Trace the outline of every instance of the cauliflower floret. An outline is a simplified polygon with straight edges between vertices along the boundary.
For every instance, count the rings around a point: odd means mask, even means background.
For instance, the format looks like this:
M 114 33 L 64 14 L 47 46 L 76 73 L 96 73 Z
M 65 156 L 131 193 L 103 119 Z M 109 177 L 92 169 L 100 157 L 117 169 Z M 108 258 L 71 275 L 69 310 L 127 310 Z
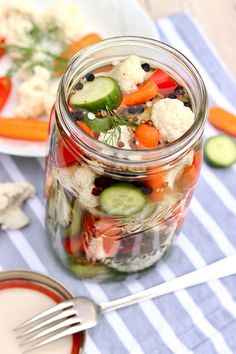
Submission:
M 137 84 L 143 83 L 146 74 L 144 70 L 142 69 L 141 65 L 141 61 L 139 57 L 135 55 L 130 55 L 124 60 L 114 69 L 112 74 L 113 78 L 117 81 L 123 93 L 129 93 L 135 91 L 137 88 Z
M 60 224 L 65 227 L 70 223 L 71 217 L 71 208 L 68 202 L 63 190 L 59 187 L 57 191 L 57 198 L 56 203 L 57 209 L 56 214 L 57 212 L 57 219 Z
M 51 75 L 49 70 L 45 68 L 40 66 L 35 66 L 34 71 L 33 76 L 32 76 L 21 84 L 19 86 L 17 92 L 19 96 L 20 103 L 16 110 L 16 115 L 22 117 L 27 118 L 38 117 L 45 113 L 45 106 L 44 101 L 47 94 L 48 89 Z
M 59 80 L 56 80 L 48 86 L 48 91 L 46 95 L 44 97 L 44 109 L 48 116 L 50 113 L 54 104 L 58 87 L 59 83 Z
M 15 45 L 27 46 L 31 45 L 31 40 L 28 34 L 33 29 L 34 23 L 33 25 L 34 16 L 35 12 L 31 2 L 25 1 L 9 0 L 1 3 L 0 20 L 0 33 L 6 40 L 8 44 Z
M 131 148 L 129 144 L 132 135 L 132 131 L 128 126 L 122 125 L 121 125 L 119 130 L 115 128 L 113 128 L 104 133 L 100 133 L 98 140 L 112 146 L 121 148 L 122 149 L 128 149 L 130 150 Z M 118 143 L 121 142 L 125 145 L 121 146 L 118 146 Z
M 175 181 L 181 176 L 183 172 L 185 167 L 190 166 L 192 165 L 194 156 L 194 152 L 192 151 L 179 161 L 177 165 L 166 172 L 165 177 L 165 182 L 167 182 L 169 188 L 173 189 Z
M 92 194 L 92 192 L 93 186 L 89 187 L 87 187 L 82 189 L 79 193 L 79 200 L 82 205 L 87 208 L 95 208 L 98 204 L 98 198 Z
M 50 114 L 53 104 L 54 104 L 59 81 L 57 80 L 50 82 L 51 74 L 49 70 L 41 66 L 35 66 L 34 71 L 33 77 L 25 66 L 23 65 L 18 75 L 19 79 L 25 80 L 19 86 L 17 91 L 20 103 L 16 110 L 17 117 L 18 116 L 26 118 L 39 117 L 46 113 L 48 115 Z
M 57 180 L 58 180 L 59 184 L 63 186 L 66 189 L 77 196 L 79 195 L 76 192 L 77 188 L 77 184 L 75 184 L 75 180 L 74 175 L 77 168 L 79 168 L 80 167 L 76 164 L 74 164 L 63 168 L 57 169 L 54 170 L 54 175 Z
M 76 164 L 70 165 L 72 166 L 62 168 L 55 171 L 55 177 L 63 187 L 75 195 L 84 206 L 88 208 L 95 208 L 98 204 L 98 198 L 92 194 L 92 190 L 94 186 L 95 175 L 89 167 L 85 166 L 79 166 Z
M 171 99 L 167 98 L 159 101 L 154 104 L 152 109 L 151 118 L 155 127 L 159 130 L 162 143 L 163 142 L 173 142 L 179 138 L 190 128 L 194 121 L 194 114 L 189 107 L 184 106 L 183 102 L 177 99 Z
M 171 193 L 170 194 L 166 193 L 164 198 L 163 200 L 159 202 L 158 206 L 160 207 L 160 211 L 165 210 L 171 208 L 176 204 L 178 203 L 180 198 L 179 199 L 179 194 L 177 192 L 171 191 Z
M 23 227 L 29 223 L 29 219 L 27 215 L 21 210 L 21 206 L 26 199 L 34 196 L 35 192 L 35 188 L 30 184 L 26 182 L 18 182 L 16 183 L 0 183 L 0 222 L 2 229 L 6 230 L 7 229 L 17 229 Z
M 115 239 L 115 237 L 113 238 L 111 237 L 110 239 L 105 236 L 100 236 L 93 238 L 89 238 L 87 247 L 85 247 L 85 252 L 88 258 L 90 258 L 94 261 L 99 260 L 104 260 L 108 257 L 114 257 L 117 253 L 120 247 L 120 241 Z
M 42 26 L 46 27 L 47 29 L 51 29 L 58 28 L 58 32 L 61 39 L 67 43 L 71 42 L 78 38 L 78 35 L 82 32 L 83 28 L 83 23 L 80 10 L 77 5 L 64 0 L 59 0 L 54 2 L 52 6 L 45 11 L 42 20 Z
M 88 258 L 90 258 L 94 261 L 101 259 L 105 259 L 108 256 L 104 250 L 103 241 L 102 237 L 98 237 L 96 238 L 91 238 L 89 241 L 89 242 L 88 246 L 85 251 Z
M 89 167 L 85 166 L 83 167 L 81 167 L 77 168 L 74 175 L 77 183 L 80 188 L 84 188 L 92 186 L 94 183 L 95 175 L 94 173 Z

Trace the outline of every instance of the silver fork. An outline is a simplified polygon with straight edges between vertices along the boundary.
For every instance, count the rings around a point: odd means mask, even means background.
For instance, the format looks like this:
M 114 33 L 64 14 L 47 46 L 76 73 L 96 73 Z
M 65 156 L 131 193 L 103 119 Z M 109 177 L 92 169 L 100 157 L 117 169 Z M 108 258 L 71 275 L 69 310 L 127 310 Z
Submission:
M 98 305 L 91 300 L 85 297 L 78 297 L 68 301 L 61 303 L 38 315 L 18 326 L 15 330 L 20 341 L 20 345 L 24 354 L 28 352 L 66 336 L 94 327 L 97 323 L 100 315 L 106 312 L 134 304 L 142 301 L 170 293 L 196 285 L 231 275 L 236 274 L 236 253 L 195 271 L 189 273 L 148 289 L 110 302 L 105 302 Z

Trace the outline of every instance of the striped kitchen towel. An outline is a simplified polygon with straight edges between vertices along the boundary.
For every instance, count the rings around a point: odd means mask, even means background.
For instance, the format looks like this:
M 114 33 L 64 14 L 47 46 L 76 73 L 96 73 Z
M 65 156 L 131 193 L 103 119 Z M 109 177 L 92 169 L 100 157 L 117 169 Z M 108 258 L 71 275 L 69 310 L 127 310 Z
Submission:
M 204 164 L 196 192 L 182 233 L 176 240 L 171 252 L 152 271 L 141 276 L 131 276 L 123 282 L 100 284 L 76 280 L 62 268 L 52 255 L 44 228 L 43 171 L 43 161 L 38 159 L 27 159 L 2 155 L 0 159 L 0 182 L 26 180 L 36 185 L 38 194 L 36 198 L 29 200 L 25 208 L 32 221 L 30 226 L 21 231 L 0 231 L 0 265 L 2 269 L 21 268 L 29 268 L 52 275 L 69 287 L 75 294 L 88 296 L 99 302 L 110 300 L 139 291 L 198 268 L 235 252 L 236 242 L 236 166 L 225 170 L 215 170 Z M 86 354 L 168 354 L 172 353 L 177 354 L 193 353 L 197 354 L 236 353 L 236 278 L 232 276 L 224 279 L 145 302 L 116 312 L 112 312 L 103 317 L 97 327 L 90 330 L 85 350 Z M 236 111 L 236 85 L 227 69 L 193 18 L 185 11 L 171 17 L 162 19 L 156 24 L 163 42 L 167 42 L 181 51 L 195 64 L 201 73 L 206 84 L 210 98 L 210 104 L 216 103 L 232 112 Z M 216 131 L 209 125 L 206 126 L 206 136 L 214 135 Z

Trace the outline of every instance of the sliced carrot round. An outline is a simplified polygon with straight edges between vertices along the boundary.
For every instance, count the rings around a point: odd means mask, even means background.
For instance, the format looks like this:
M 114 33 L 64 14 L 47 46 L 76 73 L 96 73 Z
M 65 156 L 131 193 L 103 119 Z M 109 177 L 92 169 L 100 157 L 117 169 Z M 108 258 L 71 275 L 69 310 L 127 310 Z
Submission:
M 146 148 L 155 148 L 159 144 L 160 136 L 159 131 L 154 127 L 147 124 L 142 124 L 137 127 L 135 135 L 136 135 L 136 138 L 140 144 Z
M 152 191 L 149 195 L 149 197 L 152 201 L 156 202 L 158 201 L 162 201 L 164 196 L 163 188 L 164 180 L 164 172 L 162 171 L 156 172 L 158 173 L 153 174 L 149 177 L 148 178 L 146 182 L 152 189 Z

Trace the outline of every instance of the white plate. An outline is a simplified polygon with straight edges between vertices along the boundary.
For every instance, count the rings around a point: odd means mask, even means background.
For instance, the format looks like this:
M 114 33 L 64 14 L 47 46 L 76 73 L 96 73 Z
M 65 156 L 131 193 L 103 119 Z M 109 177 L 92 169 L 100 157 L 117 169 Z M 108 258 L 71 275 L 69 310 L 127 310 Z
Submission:
M 105 38 L 120 35 L 134 35 L 158 39 L 159 38 L 157 30 L 153 22 L 141 6 L 136 0 L 100 0 L 96 1 L 92 0 L 76 0 L 76 2 L 81 9 L 86 23 L 85 32 L 95 31 L 100 34 Z M 46 154 L 46 144 L 42 143 L 0 138 L 0 153 L 30 157 L 44 157 Z M 2 112 L 2 116 L 11 116 L 12 106 L 13 108 L 16 97 L 14 92 L 6 107 Z M 3 59 L 0 68 L 0 74 L 4 74 L 5 67 Z M 42 5 L 49 5 L 51 1 L 49 0 L 44 0 Z

